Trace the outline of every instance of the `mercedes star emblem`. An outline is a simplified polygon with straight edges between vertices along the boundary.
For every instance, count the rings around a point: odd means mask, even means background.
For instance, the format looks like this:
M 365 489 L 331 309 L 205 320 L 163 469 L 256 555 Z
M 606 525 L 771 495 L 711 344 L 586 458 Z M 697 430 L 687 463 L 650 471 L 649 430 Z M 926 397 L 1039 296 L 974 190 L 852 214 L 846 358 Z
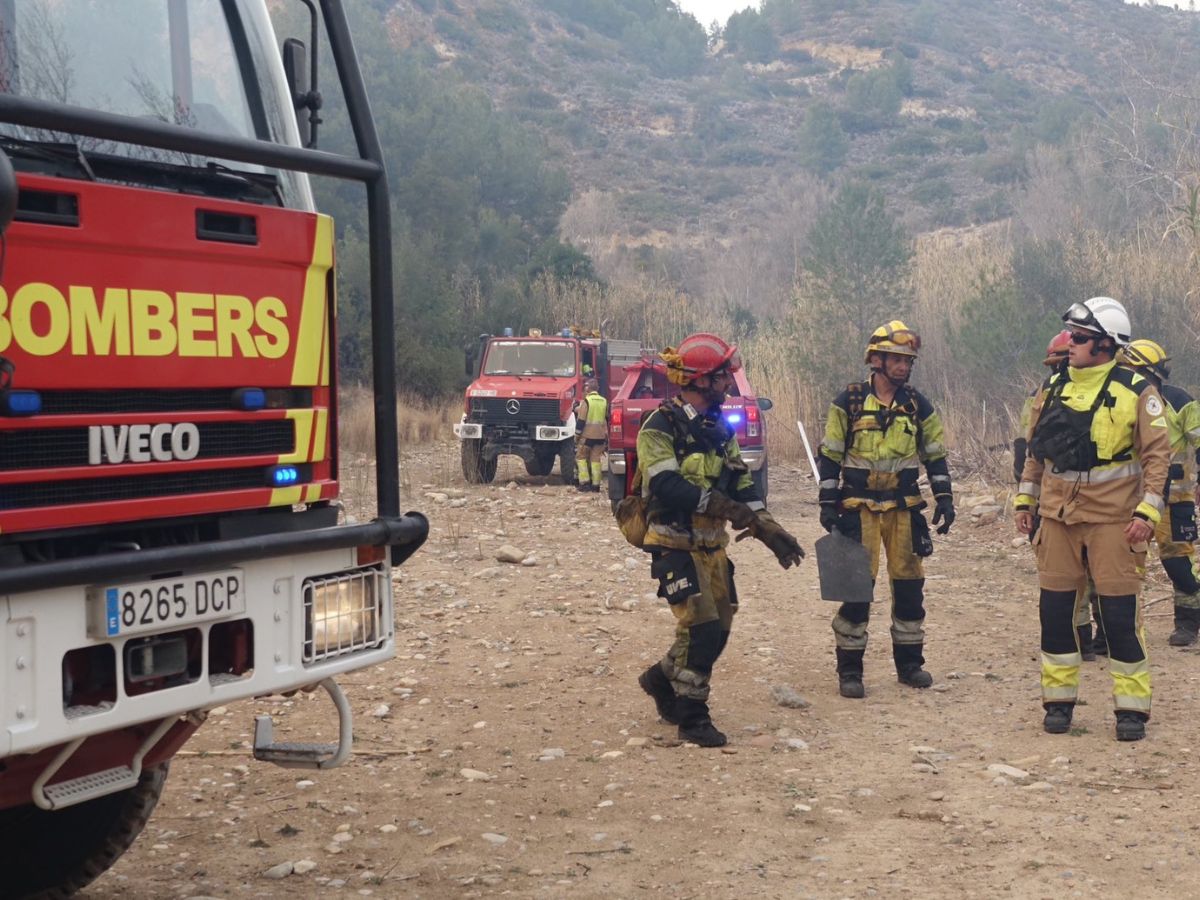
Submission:
M 515 415 L 520 411 L 521 405 L 519 400 L 515 399 L 509 399 L 506 404 L 506 410 L 511 415 Z

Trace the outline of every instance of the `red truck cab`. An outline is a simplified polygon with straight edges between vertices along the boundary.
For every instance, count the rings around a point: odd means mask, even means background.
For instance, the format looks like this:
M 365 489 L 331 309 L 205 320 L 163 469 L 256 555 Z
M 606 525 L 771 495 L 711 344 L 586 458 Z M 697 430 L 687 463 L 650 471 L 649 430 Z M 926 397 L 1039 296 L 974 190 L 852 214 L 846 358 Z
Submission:
M 469 483 L 489 483 L 494 479 L 500 455 L 520 456 L 529 475 L 549 476 L 557 459 L 564 483 L 575 481 L 575 406 L 583 396 L 586 379 L 596 377 L 602 394 L 608 398 L 625 379 L 625 367 L 640 358 L 641 349 L 639 343 L 580 334 L 569 329 L 547 336 L 537 329 L 524 336 L 515 336 L 508 328 L 501 336 L 481 335 L 477 366 L 474 353 L 467 355 L 467 373 L 474 378 L 465 391 L 463 417 L 452 429 L 460 442 L 463 476 Z
M 627 368 L 624 381 L 611 401 L 608 450 L 609 496 L 614 506 L 630 492 L 637 465 L 637 436 L 644 416 L 678 393 L 680 389 L 667 378 L 665 365 L 659 356 L 645 357 Z M 765 501 L 769 487 L 765 412 L 774 405 L 769 399 L 757 397 L 743 369 L 734 372 L 734 382 L 722 407 L 725 418 L 736 434 L 740 450 Z

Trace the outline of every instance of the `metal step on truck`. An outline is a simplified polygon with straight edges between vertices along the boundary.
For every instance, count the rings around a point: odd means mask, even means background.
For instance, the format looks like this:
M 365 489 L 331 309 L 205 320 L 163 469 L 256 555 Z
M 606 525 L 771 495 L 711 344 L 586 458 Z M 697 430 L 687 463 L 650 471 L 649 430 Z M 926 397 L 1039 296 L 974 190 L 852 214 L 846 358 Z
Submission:
M 268 716 L 256 720 L 253 756 L 285 766 L 326 768 L 350 756 L 353 715 L 335 677 L 394 656 L 392 569 L 425 541 L 429 523 L 420 513 L 400 513 L 389 198 L 383 159 L 341 2 L 298 0 L 303 36 L 277 43 L 265 0 L 123 0 L 119 3 L 0 0 L 0 608 L 0 896 L 68 896 L 104 872 L 138 836 L 163 789 L 169 762 L 214 707 L 257 696 L 324 689 L 339 739 L 333 744 L 276 742 Z M 334 226 L 313 204 L 312 173 L 362 183 L 369 227 L 377 517 L 359 525 L 339 514 Z M 321 103 L 316 61 L 321 36 L 329 45 L 358 153 L 347 157 L 315 150 Z

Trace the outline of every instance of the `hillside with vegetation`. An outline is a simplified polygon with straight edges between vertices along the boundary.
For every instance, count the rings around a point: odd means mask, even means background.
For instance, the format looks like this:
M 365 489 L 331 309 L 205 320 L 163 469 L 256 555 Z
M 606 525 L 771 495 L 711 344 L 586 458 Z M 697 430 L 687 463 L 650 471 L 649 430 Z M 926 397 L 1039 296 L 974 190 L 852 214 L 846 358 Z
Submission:
M 1039 355 L 1065 301 L 1107 292 L 1129 301 L 1137 323 L 1156 334 L 1196 334 L 1190 301 L 1200 229 L 1200 157 L 1196 144 L 1200 92 L 1192 63 L 1200 49 L 1200 15 L 1109 0 L 771 0 L 706 28 L 666 0 L 358 0 L 349 6 L 389 161 L 395 199 L 401 330 L 397 353 L 408 386 L 421 393 L 451 393 L 461 382 L 461 346 L 476 333 L 499 328 L 619 322 L 627 336 L 662 344 L 699 325 L 723 329 L 754 349 L 760 376 L 799 396 L 797 412 L 820 410 L 822 392 L 855 372 L 865 323 L 902 314 L 932 338 L 919 376 L 936 394 L 964 384 L 1002 410 L 1035 377 Z M 342 223 L 342 354 L 353 377 L 362 336 L 363 256 L 347 188 L 333 185 L 320 194 Z M 325 138 L 330 147 L 349 145 L 331 96 Z M 1200 365 L 1178 359 L 1186 383 L 1200 383 Z M 1005 415 L 974 430 L 1007 429 Z

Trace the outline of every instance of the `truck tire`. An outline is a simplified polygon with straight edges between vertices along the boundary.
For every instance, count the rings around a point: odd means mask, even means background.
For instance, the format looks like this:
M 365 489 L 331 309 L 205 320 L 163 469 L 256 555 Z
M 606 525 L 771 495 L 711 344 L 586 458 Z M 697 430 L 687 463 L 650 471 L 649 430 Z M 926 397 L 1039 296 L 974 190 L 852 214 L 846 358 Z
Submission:
M 31 804 L 0 811 L 0 838 L 3 842 L 6 860 L 3 871 L 3 893 L 5 897 L 50 900 L 69 897 L 93 881 L 114 864 L 141 833 L 161 795 L 168 771 L 168 762 L 143 771 L 136 787 L 56 811 L 45 811 Z
M 769 486 L 768 463 L 765 459 L 760 468 L 756 471 L 751 473 L 754 483 L 757 487 L 764 504 L 767 499 Z
M 614 474 L 610 473 L 608 477 L 608 494 L 610 501 L 610 507 L 615 516 L 617 506 L 624 497 L 626 482 L 624 474 Z
M 563 483 L 567 485 L 577 484 L 576 455 L 575 441 L 569 438 L 560 442 L 557 455 L 560 467 L 560 473 Z
M 467 482 L 472 484 L 491 483 L 495 477 L 497 466 L 497 458 L 487 460 L 481 455 L 482 441 L 478 439 L 467 439 L 461 441 L 461 455 L 463 475 Z
M 549 475 L 553 468 L 554 463 L 556 456 L 552 453 L 549 455 L 535 450 L 534 458 L 524 460 L 527 473 L 531 476 L 540 477 Z

